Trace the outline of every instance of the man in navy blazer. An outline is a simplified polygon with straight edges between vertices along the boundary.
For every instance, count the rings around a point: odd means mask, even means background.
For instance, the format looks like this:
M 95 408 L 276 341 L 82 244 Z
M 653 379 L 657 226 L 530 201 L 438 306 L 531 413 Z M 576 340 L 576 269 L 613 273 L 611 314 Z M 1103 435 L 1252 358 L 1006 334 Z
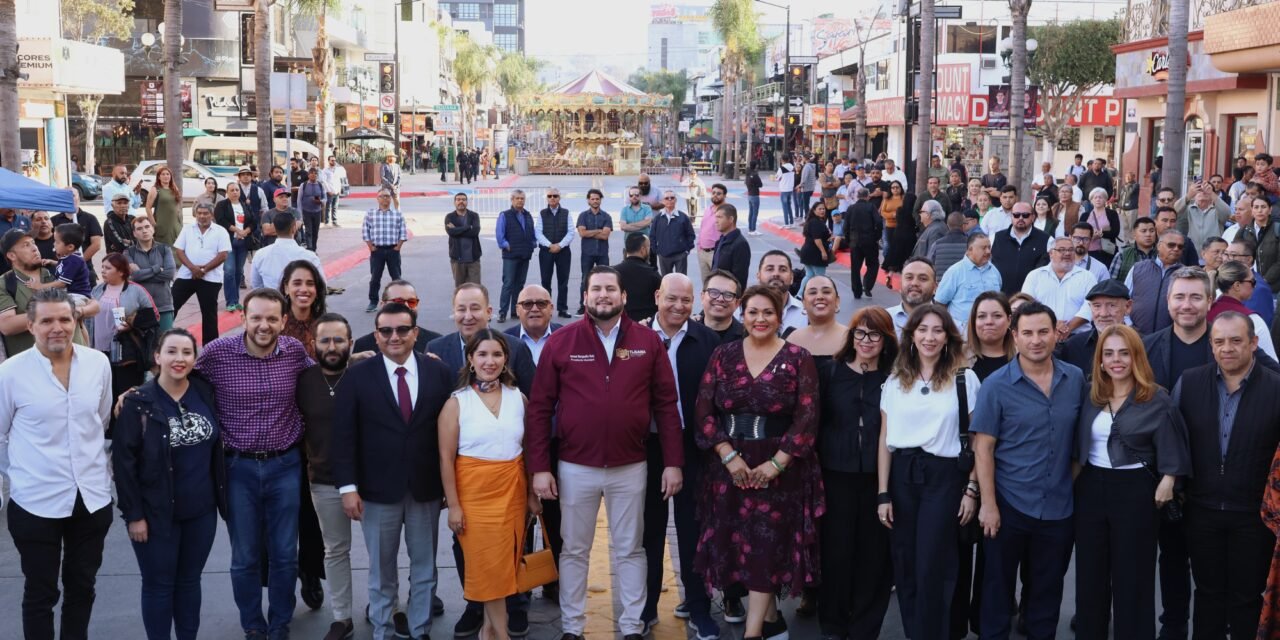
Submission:
M 437 430 L 438 414 L 453 390 L 456 375 L 436 359 L 413 352 L 417 331 L 417 312 L 402 303 L 388 303 L 374 316 L 379 355 L 351 366 L 337 388 L 331 453 L 334 477 L 348 517 L 362 522 L 369 559 L 369 614 L 376 640 L 389 640 L 394 637 L 393 610 L 398 588 L 397 559 L 402 530 L 410 559 L 410 592 L 407 610 L 412 638 L 427 637 L 431 622 L 431 599 L 436 583 L 436 535 L 443 496 Z
M 487 288 L 477 283 L 464 283 L 455 289 L 453 300 L 453 318 L 458 331 L 440 337 L 427 344 L 427 351 L 441 359 L 456 381 L 465 365 L 464 342 L 482 330 L 488 328 L 492 314 Z M 532 387 L 535 368 L 530 350 L 520 340 L 507 340 L 511 355 L 511 368 L 517 379 L 517 386 L 527 397 Z M 526 594 L 515 594 L 507 598 L 509 634 L 519 637 L 527 634 L 529 598 Z M 468 601 L 466 609 L 454 628 L 455 637 L 463 637 L 477 634 L 484 621 L 482 603 Z M 465 579 L 465 563 L 461 547 L 454 535 L 453 547 L 460 583 Z
M 674 368 L 683 430 L 684 460 L 683 472 L 687 486 L 698 486 L 699 477 L 708 463 L 708 455 L 697 447 L 693 437 L 698 429 L 695 407 L 701 379 L 714 351 L 721 343 L 720 335 L 701 323 L 690 320 L 695 299 L 692 280 L 684 274 L 670 273 L 662 278 L 662 284 L 655 296 L 658 312 L 654 318 L 643 323 L 659 334 Z M 710 613 L 710 598 L 702 576 L 695 571 L 693 562 L 701 529 L 696 513 L 697 491 L 682 491 L 674 496 L 677 538 L 680 560 L 680 577 L 685 590 L 684 606 L 689 614 L 689 625 L 699 638 L 719 637 L 719 628 Z M 669 509 L 661 491 L 662 453 L 658 438 L 652 437 L 647 441 L 648 469 L 643 540 L 648 567 L 646 599 L 641 621 L 656 622 L 658 601 L 663 577 L 663 562 Z

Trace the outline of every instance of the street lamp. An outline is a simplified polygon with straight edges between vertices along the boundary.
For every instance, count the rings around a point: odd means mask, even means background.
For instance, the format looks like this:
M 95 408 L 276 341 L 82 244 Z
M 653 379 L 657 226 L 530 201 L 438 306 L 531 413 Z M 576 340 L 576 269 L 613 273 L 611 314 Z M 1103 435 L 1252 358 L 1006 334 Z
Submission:
M 157 24 L 157 33 L 145 32 L 139 36 L 139 41 L 142 46 L 144 55 L 150 60 L 154 62 L 160 62 L 163 58 L 163 51 L 155 45 L 159 44 L 163 45 L 164 41 L 165 23 L 162 22 Z M 179 56 L 178 60 L 180 64 L 187 64 L 189 57 L 190 49 L 184 51 L 182 50 L 185 45 L 185 37 L 180 35 L 179 38 Z
M 1012 66 L 1013 42 L 1012 38 L 1006 37 L 1001 40 L 998 44 L 998 52 L 1005 67 L 1011 70 Z M 1026 40 L 1026 48 L 1028 55 L 1028 64 L 1038 49 L 1038 41 L 1033 38 Z

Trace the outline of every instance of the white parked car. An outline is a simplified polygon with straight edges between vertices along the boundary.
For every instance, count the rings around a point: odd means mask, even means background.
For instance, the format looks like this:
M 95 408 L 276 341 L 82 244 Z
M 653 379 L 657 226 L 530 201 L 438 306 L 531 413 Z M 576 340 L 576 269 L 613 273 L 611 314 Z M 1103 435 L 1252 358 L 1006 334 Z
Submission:
M 219 175 L 205 166 L 191 161 L 185 161 L 181 181 L 183 198 L 184 202 L 191 202 L 206 190 L 204 184 L 206 178 L 212 178 L 216 181 L 218 195 L 225 195 L 225 191 L 228 185 L 235 180 L 235 176 Z M 154 184 L 157 171 L 166 164 L 164 160 L 150 160 L 139 163 L 132 173 L 130 180 L 131 186 L 137 186 L 140 182 L 143 190 L 149 192 Z

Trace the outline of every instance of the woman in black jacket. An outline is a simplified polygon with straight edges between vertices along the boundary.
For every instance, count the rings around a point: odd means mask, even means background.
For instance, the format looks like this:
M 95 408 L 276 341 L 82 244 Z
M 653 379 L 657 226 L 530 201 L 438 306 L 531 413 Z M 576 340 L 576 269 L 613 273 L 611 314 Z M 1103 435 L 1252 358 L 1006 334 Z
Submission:
M 877 457 L 881 423 L 880 404 L 881 388 L 890 373 L 899 348 L 892 319 L 885 309 L 874 306 L 860 309 L 853 315 L 844 345 L 834 357 L 818 367 L 821 409 L 818 445 L 828 509 L 821 521 L 820 542 L 823 580 L 819 588 L 819 623 L 823 636 L 859 640 L 878 638 L 889 603 L 893 579 L 890 557 L 890 532 L 877 521 Z
M 197 637 L 200 617 L 201 576 L 215 537 L 218 515 L 226 513 L 225 467 L 212 387 L 204 379 L 190 376 L 196 361 L 196 339 L 184 329 L 172 329 L 161 336 L 155 353 L 159 376 L 126 395 L 114 430 L 113 467 L 120 509 L 139 564 L 142 581 L 141 609 L 144 629 L 149 640 L 176 638 L 186 640 Z
M 1098 338 L 1093 363 L 1090 402 L 1085 403 L 1077 427 L 1075 500 L 1077 631 L 1078 638 L 1107 638 L 1109 618 L 1113 618 L 1115 637 L 1138 640 L 1155 639 L 1155 575 L 1160 509 L 1174 499 L 1176 477 L 1189 475 L 1191 468 L 1187 429 L 1176 404 L 1156 382 L 1138 332 L 1122 324 L 1105 329 Z
M 228 231 L 231 239 L 232 251 L 223 264 L 224 288 L 224 295 L 228 311 L 239 310 L 239 284 L 244 278 L 243 272 L 248 253 L 257 248 L 257 234 L 260 224 L 260 214 L 242 203 L 240 184 L 233 181 L 227 188 L 227 197 L 217 203 L 214 209 L 214 222 Z

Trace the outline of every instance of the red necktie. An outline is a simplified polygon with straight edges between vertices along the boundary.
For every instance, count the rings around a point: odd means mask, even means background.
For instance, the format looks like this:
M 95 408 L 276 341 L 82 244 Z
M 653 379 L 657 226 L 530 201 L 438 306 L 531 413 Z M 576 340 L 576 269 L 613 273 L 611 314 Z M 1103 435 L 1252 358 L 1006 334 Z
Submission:
M 406 379 L 407 369 L 404 367 L 397 367 L 395 372 L 398 377 L 397 388 L 397 394 L 399 407 L 403 418 L 406 424 L 410 422 L 413 409 L 409 386 Z

